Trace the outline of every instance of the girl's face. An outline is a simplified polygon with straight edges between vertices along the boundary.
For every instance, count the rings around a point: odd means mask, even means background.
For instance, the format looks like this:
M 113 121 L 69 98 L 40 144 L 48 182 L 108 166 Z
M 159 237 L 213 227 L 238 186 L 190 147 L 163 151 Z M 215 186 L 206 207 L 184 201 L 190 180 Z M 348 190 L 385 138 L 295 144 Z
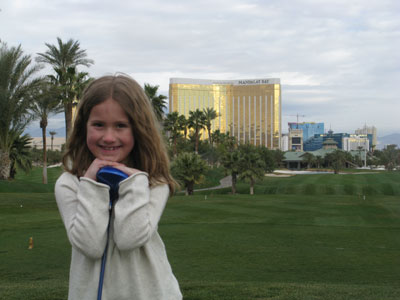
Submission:
M 132 128 L 127 115 L 119 104 L 111 98 L 93 107 L 90 113 L 87 124 L 87 133 L 86 142 L 89 149 L 94 156 L 99 159 L 115 162 L 122 162 L 126 160 L 134 147 L 134 140 Z

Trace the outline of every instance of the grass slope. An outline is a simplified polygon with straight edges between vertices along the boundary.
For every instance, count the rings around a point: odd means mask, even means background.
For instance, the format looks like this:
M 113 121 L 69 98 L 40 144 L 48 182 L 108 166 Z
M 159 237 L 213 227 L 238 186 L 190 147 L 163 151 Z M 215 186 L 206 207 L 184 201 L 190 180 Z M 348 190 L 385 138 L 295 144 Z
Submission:
M 344 174 L 338 175 L 330 174 L 297 175 L 289 177 L 266 177 L 256 183 L 255 190 L 255 194 L 267 194 L 274 195 L 278 194 L 299 195 L 353 195 L 358 196 L 385 195 L 400 196 L 400 172 L 385 172 L 381 173 L 366 173 Z M 237 183 L 237 192 L 241 194 L 249 194 L 249 184 L 244 182 Z M 214 194 L 218 193 L 223 194 L 230 192 L 231 188 L 227 188 L 216 191 L 209 191 L 195 192 L 198 194 Z
M 212 299 L 241 299 L 332 299 L 336 300 L 353 299 L 400 299 L 400 200 L 398 194 L 399 186 L 397 174 L 382 173 L 374 177 L 365 177 L 371 174 L 353 175 L 334 175 L 330 178 L 317 175 L 307 175 L 288 178 L 267 178 L 257 186 L 258 196 L 203 194 L 191 197 L 175 196 L 170 199 L 159 226 L 159 231 L 165 243 L 171 264 L 187 300 Z M 0 192 L 0 299 L 24 299 L 49 300 L 66 299 L 70 256 L 70 247 L 54 199 L 53 192 L 28 193 L 24 192 Z M 358 191 L 369 181 L 375 192 L 364 199 L 355 192 L 345 193 L 345 185 L 351 186 Z M 379 189 L 386 182 L 392 186 L 394 195 L 387 195 Z M 34 250 L 28 250 L 28 240 L 31 235 L 34 239 Z M 39 180 L 32 177 L 20 178 L 14 183 Z M 277 187 L 275 194 L 263 194 L 266 188 Z M 332 194 L 328 195 L 320 186 L 331 186 Z M 248 192 L 248 185 L 242 184 L 243 192 Z

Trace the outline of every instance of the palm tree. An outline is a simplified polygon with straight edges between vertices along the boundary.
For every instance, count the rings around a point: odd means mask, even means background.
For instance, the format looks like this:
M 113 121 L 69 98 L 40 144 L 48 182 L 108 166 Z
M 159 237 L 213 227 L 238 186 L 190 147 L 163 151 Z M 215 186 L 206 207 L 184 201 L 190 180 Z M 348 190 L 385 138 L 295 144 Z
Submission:
M 17 172 L 17 167 L 27 173 L 32 167 L 32 161 L 30 155 L 30 144 L 31 138 L 28 134 L 20 135 L 14 140 L 10 153 L 11 166 L 10 171 L 10 179 L 14 179 Z
M 45 44 L 48 48 L 45 53 L 37 53 L 38 57 L 35 59 L 39 62 L 50 64 L 56 73 L 54 78 L 57 82 L 61 90 L 60 97 L 64 105 L 66 136 L 68 138 L 70 130 L 72 126 L 72 105 L 77 93 L 74 89 L 74 81 L 71 82 L 72 74 L 75 76 L 79 74 L 76 70 L 77 66 L 82 65 L 88 67 L 94 63 L 94 61 L 87 58 L 86 50 L 80 48 L 80 42 L 70 39 L 64 44 L 61 38 L 57 37 L 58 46 L 46 43 Z
M 265 164 L 257 150 L 256 146 L 249 144 L 243 144 L 239 146 L 239 150 L 241 153 L 239 161 L 239 177 L 244 180 L 249 180 L 250 184 L 250 195 L 254 195 L 254 190 L 255 180 L 263 178 L 264 174 Z
M 53 152 L 53 144 L 54 136 L 58 133 L 54 131 L 49 131 L 49 133 L 51 136 L 51 149 Z
M 149 84 L 145 83 L 144 86 L 144 90 L 145 92 L 152 104 L 155 114 L 159 121 L 163 120 L 164 111 L 167 107 L 166 105 L 166 101 L 167 97 L 163 95 L 157 95 L 158 90 L 159 86 L 157 85 L 153 86 Z
M 222 155 L 221 159 L 221 163 L 222 165 L 225 169 L 227 173 L 231 175 L 232 187 L 232 194 L 236 194 L 236 188 L 237 178 L 240 171 L 240 162 L 239 164 L 241 152 L 237 149 L 233 149 L 229 151 L 227 151 Z
M 194 110 L 196 111 L 189 111 L 188 127 L 194 129 L 195 147 L 195 152 L 197 155 L 198 151 L 199 139 L 200 134 L 200 130 L 204 129 L 205 123 L 205 117 L 204 112 L 198 109 Z
M 0 179 L 5 179 L 9 178 L 11 165 L 10 152 L 15 140 L 17 139 L 31 120 L 29 113 L 30 102 L 33 97 L 41 80 L 40 78 L 33 79 L 32 77 L 39 71 L 40 67 L 37 65 L 31 65 L 32 61 L 30 55 L 24 55 L 21 46 L 8 48 L 5 43 L 1 43 L 0 54 Z
M 174 177 L 184 185 L 186 189 L 186 195 L 192 195 L 194 188 L 194 184 L 201 183 L 204 179 L 204 175 L 207 170 L 207 166 L 203 159 L 197 154 L 185 152 L 179 155 L 178 155 L 176 159 L 172 162 L 171 166 L 171 170 Z
M 204 108 L 203 110 L 205 117 L 205 127 L 207 128 L 209 140 L 210 145 L 212 145 L 212 136 L 211 131 L 212 121 L 218 117 L 219 116 L 217 112 L 216 112 L 214 108 L 210 108 L 208 106 L 205 110 Z
M 188 121 L 184 115 L 179 115 L 178 121 L 180 125 L 180 126 L 184 132 L 184 138 L 186 141 L 188 126 Z
M 42 86 L 38 95 L 34 100 L 31 109 L 32 112 L 35 117 L 40 119 L 40 127 L 42 130 L 43 152 L 43 183 L 47 185 L 47 155 L 46 134 L 46 130 L 48 123 L 48 117 L 52 114 L 56 114 L 61 112 L 63 108 L 63 104 L 58 101 L 57 96 L 57 91 L 55 86 L 48 82 L 44 82 Z
M 177 153 L 177 140 L 180 135 L 180 132 L 183 130 L 181 122 L 179 120 L 179 116 L 178 112 L 173 112 L 168 114 L 166 118 L 164 120 L 164 126 L 165 130 L 169 132 L 170 136 L 169 137 L 173 142 L 173 156 L 175 157 Z
M 358 154 L 359 162 L 358 162 L 360 167 L 362 167 L 362 152 L 364 149 L 364 147 L 362 146 L 358 146 L 357 148 Z M 366 157 L 365 158 L 366 160 Z

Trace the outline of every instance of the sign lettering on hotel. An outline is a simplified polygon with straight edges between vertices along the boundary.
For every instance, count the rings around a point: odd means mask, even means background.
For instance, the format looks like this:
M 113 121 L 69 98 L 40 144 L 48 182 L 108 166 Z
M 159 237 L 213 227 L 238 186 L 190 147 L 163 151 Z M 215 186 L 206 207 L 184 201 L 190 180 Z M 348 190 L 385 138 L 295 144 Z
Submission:
M 263 84 L 269 84 L 270 82 L 269 80 L 265 79 L 257 79 L 255 80 L 238 80 L 238 85 L 246 85 Z

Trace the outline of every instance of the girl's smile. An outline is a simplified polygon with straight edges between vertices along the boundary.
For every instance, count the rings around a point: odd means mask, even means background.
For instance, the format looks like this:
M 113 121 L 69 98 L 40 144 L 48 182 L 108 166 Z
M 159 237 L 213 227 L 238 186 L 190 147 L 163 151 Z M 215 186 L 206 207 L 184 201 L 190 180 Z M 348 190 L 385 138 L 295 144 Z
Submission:
M 88 148 L 95 157 L 104 160 L 116 162 L 123 162 L 130 154 L 134 146 L 134 139 L 131 124 L 127 115 L 119 104 L 111 98 L 93 107 L 90 113 L 87 125 L 87 136 L 86 140 Z

